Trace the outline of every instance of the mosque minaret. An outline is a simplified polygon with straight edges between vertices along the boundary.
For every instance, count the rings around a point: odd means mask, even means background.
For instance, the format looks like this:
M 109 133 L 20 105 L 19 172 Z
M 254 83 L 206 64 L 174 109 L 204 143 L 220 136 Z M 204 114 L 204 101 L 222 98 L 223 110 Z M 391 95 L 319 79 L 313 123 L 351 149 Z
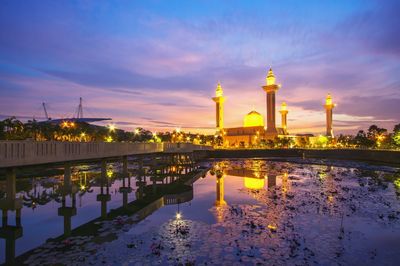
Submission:
M 224 104 L 225 98 L 223 95 L 223 91 L 221 86 L 219 82 L 216 89 L 216 93 L 215 97 L 212 98 L 213 100 L 216 104 L 216 127 L 218 132 L 221 133 L 223 129 L 224 125 Z
M 288 115 L 287 105 L 284 101 L 281 106 L 281 110 L 279 111 L 281 114 L 281 126 L 285 134 L 287 134 L 287 113 Z
M 276 127 L 275 116 L 276 116 L 275 109 L 275 95 L 279 88 L 279 85 L 276 84 L 276 79 L 272 70 L 272 68 L 270 68 L 267 75 L 266 80 L 266 85 L 262 87 L 266 93 L 267 111 L 267 126 L 266 135 L 273 136 L 277 136 L 278 134 Z
M 332 102 L 332 98 L 330 94 L 328 94 L 326 98 L 326 101 L 324 106 L 326 111 L 326 135 L 329 137 L 334 137 L 333 130 L 333 109 L 335 106 L 336 105 Z

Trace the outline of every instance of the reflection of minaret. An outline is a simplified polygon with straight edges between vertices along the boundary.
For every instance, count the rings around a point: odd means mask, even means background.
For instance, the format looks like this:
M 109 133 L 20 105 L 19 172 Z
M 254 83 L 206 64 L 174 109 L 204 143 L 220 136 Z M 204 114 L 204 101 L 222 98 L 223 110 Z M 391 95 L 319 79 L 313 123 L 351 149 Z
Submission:
M 224 174 L 222 173 L 217 172 L 216 179 L 216 197 L 215 206 L 221 206 L 226 205 L 226 203 L 224 199 Z
M 96 200 L 100 202 L 101 202 L 101 216 L 103 219 L 106 218 L 107 214 L 107 202 L 111 200 L 111 196 L 109 193 L 109 187 L 106 170 L 106 161 L 104 160 L 102 160 L 101 165 L 101 175 L 100 194 L 98 194 Z M 104 191 L 104 186 L 106 187 L 106 191 Z
M 333 130 L 333 125 L 332 127 L 333 121 L 333 109 L 335 106 L 335 104 L 333 104 L 331 95 L 329 93 L 326 98 L 326 102 L 324 106 L 326 111 L 326 135 L 329 137 L 334 137 Z
M 123 206 L 126 207 L 128 203 L 128 194 L 132 192 L 132 190 L 130 182 L 130 177 L 128 171 L 128 165 L 126 155 L 123 159 L 123 183 L 122 187 L 119 188 L 119 192 L 123 194 Z M 126 186 L 126 179 L 128 179 L 128 186 Z
M 268 184 L 268 188 L 272 188 L 272 187 L 276 186 L 276 176 L 274 173 L 273 175 L 271 174 L 267 176 Z
M 288 134 L 287 131 L 287 116 L 288 112 L 286 103 L 284 101 L 281 106 L 281 110 L 279 111 L 281 114 L 281 125 L 284 132 L 284 134 Z
M 71 183 L 71 169 L 70 165 L 66 162 L 64 169 L 64 178 L 63 187 L 61 188 L 62 200 L 62 205 L 58 210 L 58 215 L 64 217 L 64 236 L 69 236 L 71 233 L 71 218 L 77 214 L 76 203 L 76 197 L 77 187 Z M 66 195 L 70 195 L 72 201 L 71 206 L 66 206 Z
M 276 124 L 275 119 L 275 94 L 278 90 L 280 86 L 275 83 L 276 79 L 272 70 L 272 68 L 270 68 L 268 72 L 268 74 L 266 78 L 266 85 L 262 87 L 267 94 L 266 98 L 267 104 L 267 135 L 272 136 L 276 136 L 277 134 Z
M 223 91 L 221 86 L 220 83 L 218 83 L 216 91 L 216 97 L 211 98 L 213 99 L 213 100 L 216 104 L 216 127 L 218 132 L 220 132 L 223 130 L 224 124 L 224 107 L 223 109 L 225 98 L 223 95 Z
M 22 199 L 16 199 L 16 180 L 15 169 L 6 169 L 6 183 L 7 181 L 6 190 L 6 198 L 1 200 L 0 201 L 0 207 L 2 211 L 2 226 L 0 229 L 0 238 L 5 239 L 6 243 L 6 249 L 5 253 L 6 257 L 6 265 L 15 265 L 15 245 L 18 238 L 22 237 L 23 233 L 23 229 L 21 223 L 21 217 Z M 8 211 L 16 211 L 15 220 L 15 226 L 8 224 Z

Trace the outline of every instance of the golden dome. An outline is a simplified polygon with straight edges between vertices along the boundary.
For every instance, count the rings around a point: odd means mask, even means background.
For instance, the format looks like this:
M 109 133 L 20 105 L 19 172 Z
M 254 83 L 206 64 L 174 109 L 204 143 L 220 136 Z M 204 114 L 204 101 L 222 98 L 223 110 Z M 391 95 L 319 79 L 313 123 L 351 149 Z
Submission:
M 255 111 L 250 111 L 244 118 L 244 127 L 249 127 L 260 126 L 264 127 L 264 120 L 261 114 Z

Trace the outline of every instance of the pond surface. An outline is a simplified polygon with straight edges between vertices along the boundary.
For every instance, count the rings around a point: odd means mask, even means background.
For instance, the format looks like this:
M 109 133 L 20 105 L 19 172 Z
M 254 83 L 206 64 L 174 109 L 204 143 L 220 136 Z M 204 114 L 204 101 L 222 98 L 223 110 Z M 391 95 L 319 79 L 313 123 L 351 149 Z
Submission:
M 105 194 L 107 186 L 98 181 L 99 169 L 75 168 L 72 175 L 72 183 L 77 185 L 77 193 L 66 195 L 66 206 L 70 205 L 75 194 L 76 214 L 70 216 L 72 233 L 68 229 L 65 212 L 58 210 L 64 202 L 58 191 L 63 181 L 62 175 L 45 178 L 23 179 L 17 181 L 17 197 L 22 196 L 24 204 L 21 215 L 23 235 L 15 241 L 15 255 L 25 254 L 16 259 L 31 265 L 50 265 L 56 263 L 71 265 L 276 265 L 336 265 L 341 264 L 360 265 L 397 265 L 400 260 L 400 206 L 398 182 L 398 169 L 387 167 L 374 167 L 357 163 L 340 163 L 335 165 L 301 164 L 297 160 L 286 162 L 265 159 L 227 160 L 205 162 L 203 166 L 212 167 L 209 171 L 198 168 L 188 172 L 196 181 L 191 185 L 191 179 L 185 179 L 186 186 L 173 187 L 177 179 L 166 178 L 163 185 L 158 178 L 158 191 L 153 191 L 150 186 L 139 197 L 140 183 L 134 173 L 124 180 L 119 175 L 121 168 L 118 164 L 108 166 L 108 182 L 110 199 L 105 210 L 118 209 L 113 215 L 102 212 L 99 194 Z M 139 199 L 151 198 L 139 213 L 134 213 L 126 203 Z M 0 240 L 1 262 L 5 260 L 6 241 Z M 8 212 L 8 220 L 14 221 L 16 212 Z M 32 195 L 41 195 L 40 200 L 32 200 Z M 163 186 L 169 186 L 176 190 L 162 190 Z M 128 191 L 125 200 L 121 191 Z M 130 186 L 133 191 L 121 189 Z M 90 221 L 85 227 L 80 226 Z

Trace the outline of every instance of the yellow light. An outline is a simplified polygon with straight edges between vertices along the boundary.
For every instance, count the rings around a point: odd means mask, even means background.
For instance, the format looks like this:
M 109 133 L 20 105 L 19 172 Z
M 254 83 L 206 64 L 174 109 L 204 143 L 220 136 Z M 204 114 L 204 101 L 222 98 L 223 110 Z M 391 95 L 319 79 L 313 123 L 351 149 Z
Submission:
M 74 128 L 75 127 L 75 123 L 73 122 L 71 122 L 70 125 L 70 127 Z
M 268 226 L 268 230 L 269 229 L 273 232 L 275 232 L 277 230 L 277 226 L 273 224 L 269 224 Z
M 85 190 L 86 186 L 85 188 L 85 185 L 81 185 L 80 188 L 81 190 Z
M 272 69 L 271 67 L 269 71 L 268 72 L 268 76 L 267 74 L 266 81 L 267 85 L 275 85 L 276 79 L 273 73 Z
M 115 125 L 112 124 L 108 125 L 108 127 L 110 132 L 114 132 L 116 128 Z
M 330 94 L 328 93 L 327 97 L 326 98 L 326 105 L 328 106 L 332 106 L 333 105 L 332 100 L 332 98 Z
M 181 129 L 180 128 L 176 128 L 176 132 L 179 133 L 180 133 Z
M 284 102 L 282 102 L 281 109 L 281 111 L 287 111 L 287 104 Z
M 113 175 L 113 171 L 111 170 L 107 170 L 107 174 L 106 172 L 108 178 L 111 178 Z
M 219 82 L 216 89 L 216 97 L 222 97 L 223 95 L 223 91 L 221 86 Z
M 189 141 L 190 141 L 190 137 L 187 137 L 186 140 Z
M 153 132 L 152 134 L 154 138 L 155 137 L 157 136 L 157 132 Z
M 139 134 L 139 129 L 137 127 L 134 131 L 134 132 L 136 135 Z
M 180 212 L 177 212 L 176 215 L 176 219 L 178 219 L 178 220 L 182 218 L 182 216 Z
M 105 141 L 108 142 L 112 142 L 113 140 L 114 139 L 110 136 L 109 136 L 105 138 Z
M 83 131 L 81 134 L 81 137 L 85 137 L 86 135 Z

